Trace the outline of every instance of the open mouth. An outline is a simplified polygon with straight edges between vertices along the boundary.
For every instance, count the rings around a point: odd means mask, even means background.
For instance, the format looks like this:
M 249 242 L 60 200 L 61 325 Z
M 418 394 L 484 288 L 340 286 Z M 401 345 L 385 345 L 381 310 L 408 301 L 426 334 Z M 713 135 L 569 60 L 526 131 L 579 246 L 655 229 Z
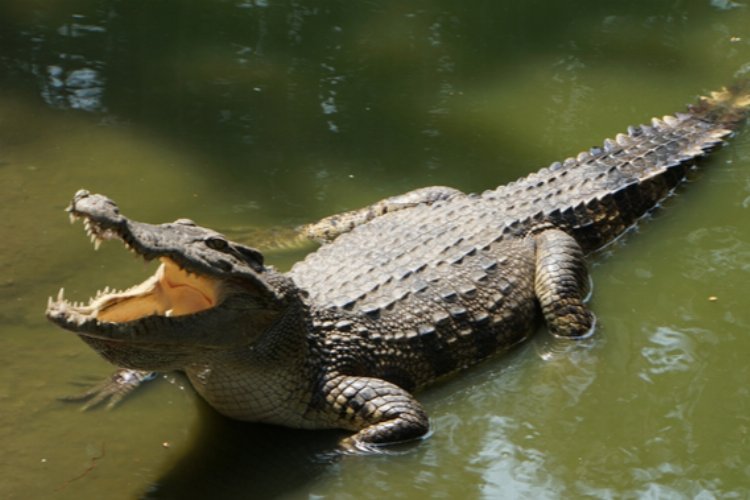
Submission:
M 96 249 L 105 240 L 116 239 L 121 240 L 127 248 L 147 260 L 158 258 L 162 262 L 154 274 L 141 283 L 123 291 L 111 290 L 107 287 L 98 292 L 86 303 L 71 302 L 65 298 L 63 288 L 55 299 L 49 298 L 47 306 L 47 317 L 64 327 L 76 329 L 88 324 L 98 325 L 128 323 L 152 316 L 175 317 L 194 314 L 215 307 L 220 299 L 220 279 L 199 275 L 184 269 L 168 256 L 160 255 L 156 252 L 145 253 L 125 233 L 113 228 L 104 228 L 85 215 L 69 209 L 72 222 L 82 217 L 86 231 Z

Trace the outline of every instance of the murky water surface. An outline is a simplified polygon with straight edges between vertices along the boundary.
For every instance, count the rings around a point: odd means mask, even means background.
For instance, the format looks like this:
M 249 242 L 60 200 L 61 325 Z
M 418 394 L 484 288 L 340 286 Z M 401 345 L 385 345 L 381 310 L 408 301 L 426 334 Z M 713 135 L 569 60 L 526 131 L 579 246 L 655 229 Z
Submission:
M 64 284 L 68 296 L 84 299 L 102 285 L 128 286 L 150 272 L 115 243 L 94 254 L 80 227 L 70 227 L 62 210 L 79 187 L 109 194 L 131 218 L 159 222 L 185 216 L 259 246 L 267 228 L 287 228 L 420 186 L 441 184 L 475 192 L 504 183 L 594 144 L 654 115 L 677 111 L 697 94 L 719 86 L 750 61 L 750 5 L 743 1 L 620 1 L 344 2 L 249 0 L 186 2 L 177 1 L 7 0 L 0 5 L 0 360 L 0 498 L 557 498 L 747 498 L 750 493 L 750 135 L 742 133 L 653 218 L 593 260 L 594 306 L 600 325 L 595 338 L 574 344 L 554 342 L 543 331 L 528 345 L 421 394 L 434 423 L 432 438 L 399 454 L 331 460 L 327 455 L 338 435 L 235 423 L 219 417 L 196 397 L 185 380 L 169 373 L 113 411 L 80 412 L 57 399 L 107 375 L 112 369 L 80 341 L 43 320 L 45 300 Z M 267 261 L 286 269 L 309 249 L 267 252 Z

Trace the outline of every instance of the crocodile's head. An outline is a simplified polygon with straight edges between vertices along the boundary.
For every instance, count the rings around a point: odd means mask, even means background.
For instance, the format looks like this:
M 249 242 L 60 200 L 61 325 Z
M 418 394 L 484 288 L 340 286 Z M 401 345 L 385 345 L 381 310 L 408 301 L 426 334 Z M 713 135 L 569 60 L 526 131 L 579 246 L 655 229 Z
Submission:
M 76 333 L 104 357 L 118 366 L 146 370 L 165 370 L 180 369 L 212 353 L 224 350 L 237 350 L 252 344 L 279 316 L 285 308 L 288 280 L 263 264 L 263 257 L 257 250 L 226 240 L 220 233 L 198 226 L 187 218 L 156 226 L 131 220 L 121 214 L 116 204 L 106 197 L 80 190 L 67 209 L 72 221 L 81 219 L 96 248 L 104 240 L 120 239 L 128 249 L 147 260 L 158 259 L 161 263 L 155 273 L 144 281 L 124 291 L 101 290 L 86 304 L 67 301 L 61 289 L 56 299 L 49 298 L 46 314 L 51 321 Z

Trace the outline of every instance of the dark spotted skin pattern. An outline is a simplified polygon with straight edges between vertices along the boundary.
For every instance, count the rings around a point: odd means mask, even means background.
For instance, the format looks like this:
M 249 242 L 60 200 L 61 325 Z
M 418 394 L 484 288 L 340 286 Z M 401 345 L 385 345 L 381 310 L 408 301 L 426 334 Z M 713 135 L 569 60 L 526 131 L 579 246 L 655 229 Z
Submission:
M 411 392 L 524 341 L 542 321 L 553 335 L 577 339 L 592 332 L 596 319 L 584 303 L 589 283 L 584 256 L 614 240 L 669 194 L 701 156 L 717 146 L 744 121 L 749 101 L 745 90 L 714 92 L 684 113 L 653 120 L 649 126 L 632 127 L 596 148 L 480 195 L 467 195 L 451 188 L 431 187 L 389 198 L 364 209 L 334 216 L 304 228 L 309 236 L 327 242 L 284 275 L 266 267 L 259 279 L 284 283 L 284 293 L 278 293 L 285 312 L 246 350 L 208 352 L 189 366 L 182 366 L 198 391 L 219 411 L 234 418 L 310 428 L 341 428 L 355 432 L 343 443 L 352 450 L 419 438 L 429 430 L 427 414 Z M 149 370 L 129 357 L 129 368 Z

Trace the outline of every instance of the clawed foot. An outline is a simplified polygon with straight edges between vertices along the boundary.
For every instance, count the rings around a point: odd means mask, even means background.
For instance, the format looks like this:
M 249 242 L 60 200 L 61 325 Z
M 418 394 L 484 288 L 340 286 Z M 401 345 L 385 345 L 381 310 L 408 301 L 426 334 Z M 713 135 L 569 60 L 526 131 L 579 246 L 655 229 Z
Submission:
M 553 337 L 576 340 L 583 340 L 591 337 L 595 334 L 597 320 L 595 314 L 584 308 L 581 313 L 562 327 L 555 325 L 557 329 L 550 327 L 550 332 Z
M 106 409 L 110 409 L 117 405 L 127 395 L 144 382 L 154 379 L 156 376 L 156 372 L 143 371 L 127 369 L 120 369 L 103 381 L 82 394 L 67 396 L 60 398 L 63 401 L 70 401 L 74 402 L 85 401 L 87 402 L 81 407 L 81 411 L 86 411 L 103 403 L 106 401 Z
M 420 442 L 429 437 L 430 433 L 412 440 L 378 444 L 364 441 L 358 438 L 356 434 L 342 439 L 339 443 L 339 452 L 344 455 L 402 455 L 408 453 L 417 448 Z

